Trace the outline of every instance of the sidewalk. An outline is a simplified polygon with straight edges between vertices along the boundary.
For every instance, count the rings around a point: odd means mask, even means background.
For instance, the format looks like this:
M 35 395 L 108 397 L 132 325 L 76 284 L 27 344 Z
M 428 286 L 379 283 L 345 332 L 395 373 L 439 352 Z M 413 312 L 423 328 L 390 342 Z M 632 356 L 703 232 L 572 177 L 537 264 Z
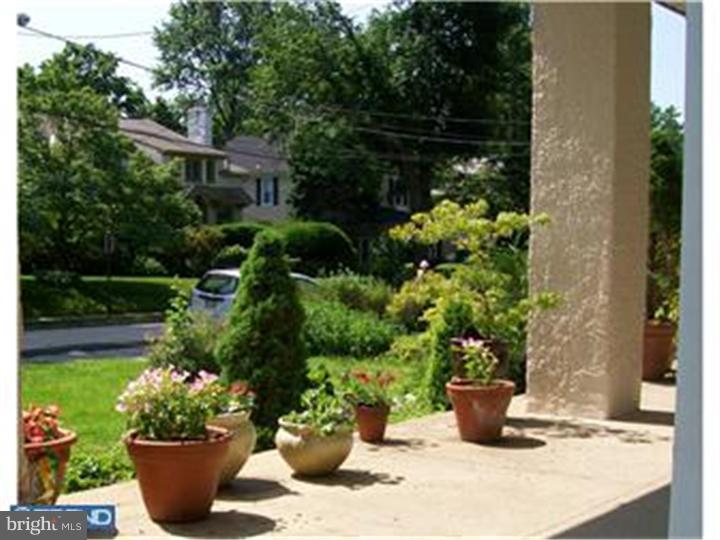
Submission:
M 158 525 L 148 520 L 135 481 L 61 497 L 60 503 L 116 503 L 120 537 L 149 536 L 187 536 L 201 538 L 234 538 L 267 534 L 283 536 L 326 535 L 340 536 L 377 535 L 431 536 L 438 535 L 637 538 L 666 536 L 669 483 L 671 475 L 674 393 L 672 385 L 643 384 L 643 411 L 621 420 L 601 422 L 526 415 L 522 396 L 513 400 L 505 440 L 494 446 L 480 446 L 459 441 L 452 413 L 441 413 L 388 427 L 388 443 L 378 447 L 356 441 L 352 454 L 339 472 L 325 479 L 303 480 L 292 478 L 289 469 L 274 450 L 253 455 L 232 487 L 219 493 L 210 518 L 200 523 L 180 525 Z

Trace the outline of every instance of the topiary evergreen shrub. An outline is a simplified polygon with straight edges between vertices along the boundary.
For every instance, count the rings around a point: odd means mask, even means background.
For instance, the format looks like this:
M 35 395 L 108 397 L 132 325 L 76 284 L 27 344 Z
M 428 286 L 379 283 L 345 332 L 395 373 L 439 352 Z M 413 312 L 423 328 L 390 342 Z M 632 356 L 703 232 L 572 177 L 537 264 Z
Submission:
M 216 356 L 223 378 L 228 382 L 243 380 L 257 393 L 257 407 L 253 417 L 258 429 L 258 447 L 269 447 L 280 416 L 294 409 L 299 403 L 299 398 L 307 385 L 306 358 L 302 336 L 302 330 L 305 316 L 294 280 L 290 277 L 282 238 L 272 231 L 264 231 L 257 236 L 246 261 L 241 268 L 242 277 L 237 295 L 229 316 L 227 328 L 221 336 L 216 349 Z
M 295 221 L 276 225 L 277 230 L 286 240 L 288 254 L 293 258 L 299 260 L 295 267 L 297 271 L 313 275 L 325 274 L 355 267 L 357 260 L 357 254 L 349 237 L 338 227 L 330 223 L 320 222 L 307 222 Z
M 429 330 L 431 335 L 432 353 L 425 381 L 425 390 L 426 396 L 433 409 L 440 410 L 447 410 L 450 404 L 446 394 L 445 385 L 452 377 L 452 357 L 451 338 L 460 337 L 473 328 L 473 311 L 470 304 L 461 300 L 452 299 L 442 309 L 438 317 L 434 319 Z

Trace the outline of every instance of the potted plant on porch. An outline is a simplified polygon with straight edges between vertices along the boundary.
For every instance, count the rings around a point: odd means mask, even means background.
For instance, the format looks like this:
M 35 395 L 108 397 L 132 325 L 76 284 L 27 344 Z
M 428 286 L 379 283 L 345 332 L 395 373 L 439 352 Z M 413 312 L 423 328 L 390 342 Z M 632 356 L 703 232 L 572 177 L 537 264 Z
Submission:
M 500 438 L 506 417 L 506 413 L 515 389 L 513 381 L 495 378 L 498 359 L 488 343 L 480 339 L 468 338 L 456 340 L 453 345 L 453 350 L 461 360 L 455 365 L 455 374 L 446 385 L 446 390 L 453 407 L 461 440 L 473 442 L 490 442 Z
M 332 473 L 346 460 L 352 448 L 353 438 L 352 414 L 344 403 L 336 394 L 330 382 L 326 380 L 317 387 L 307 390 L 301 398 L 302 410 L 289 413 L 279 419 L 279 428 L 275 437 L 275 444 L 281 456 L 298 476 L 320 476 Z
M 143 501 L 152 520 L 160 522 L 187 522 L 202 519 L 209 514 L 217 490 L 220 474 L 231 438 L 228 430 L 205 425 L 214 412 L 212 390 L 215 379 L 204 374 L 190 382 L 190 373 L 169 368 L 146 369 L 136 380 L 130 382 L 118 402 L 116 409 L 125 414 L 129 430 L 123 439 L 136 470 Z
M 235 382 L 227 388 L 214 381 L 209 386 L 208 391 L 214 398 L 213 408 L 214 416 L 208 421 L 207 425 L 227 429 L 230 433 L 231 439 L 228 451 L 221 470 L 219 485 L 223 486 L 228 484 L 235 478 L 250 456 L 255 446 L 257 436 L 255 428 L 250 418 L 255 396 L 244 382 Z M 216 381 L 218 376 L 201 372 L 200 376 L 209 377 Z
M 55 504 L 62 490 L 65 473 L 72 446 L 78 438 L 74 432 L 60 427 L 59 422 L 60 409 L 55 405 L 40 407 L 31 405 L 28 410 L 23 411 L 23 424 L 24 442 L 23 447 L 31 472 L 32 484 L 30 492 L 34 494 L 33 504 Z
M 388 393 L 388 386 L 395 380 L 392 374 L 384 372 L 369 372 L 360 370 L 352 372 L 344 379 L 346 384 L 345 399 L 353 405 L 358 426 L 360 438 L 363 442 L 375 443 L 383 441 L 390 410 L 390 397 Z

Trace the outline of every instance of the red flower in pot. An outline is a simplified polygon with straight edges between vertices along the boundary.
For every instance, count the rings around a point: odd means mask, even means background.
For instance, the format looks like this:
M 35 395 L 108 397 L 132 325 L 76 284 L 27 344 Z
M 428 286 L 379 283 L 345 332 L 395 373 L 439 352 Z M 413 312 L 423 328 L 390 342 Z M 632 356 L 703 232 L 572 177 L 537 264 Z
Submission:
M 375 443 L 383 441 L 390 410 L 389 386 L 395 381 L 395 377 L 389 372 L 378 372 L 372 373 L 364 371 L 355 371 L 345 377 L 346 390 L 345 397 L 354 407 L 360 438 L 365 442 Z
M 446 391 L 453 407 L 461 439 L 472 442 L 491 442 L 501 437 L 506 415 L 515 387 L 512 381 L 495 378 L 499 361 L 487 340 L 471 338 L 453 340 L 453 350 L 461 360 L 461 376 L 455 375 L 446 385 Z
M 60 408 L 55 405 L 40 407 L 31 405 L 29 409 L 23 412 L 24 451 L 32 473 L 32 482 L 33 504 L 55 504 L 62 490 L 67 463 L 69 459 L 71 446 L 77 441 L 77 435 L 72 431 L 61 428 L 59 424 Z

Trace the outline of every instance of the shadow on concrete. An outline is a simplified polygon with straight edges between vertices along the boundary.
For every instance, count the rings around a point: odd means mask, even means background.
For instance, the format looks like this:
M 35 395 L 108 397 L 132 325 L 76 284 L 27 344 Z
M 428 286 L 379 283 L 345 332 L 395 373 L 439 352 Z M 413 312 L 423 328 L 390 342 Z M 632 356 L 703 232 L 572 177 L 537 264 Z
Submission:
M 264 479 L 239 477 L 233 480 L 230 484 L 219 489 L 217 496 L 217 500 L 242 501 L 255 501 L 271 499 L 288 495 L 297 495 L 297 493 L 289 489 L 279 482 Z
M 668 538 L 668 524 L 670 489 L 669 484 L 602 515 L 553 536 L 553 538 L 606 538 L 610 539 L 629 538 Z
M 669 411 L 645 410 L 640 410 L 611 419 L 620 422 L 638 423 L 656 425 L 673 426 L 675 417 L 674 413 Z
M 545 446 L 547 443 L 543 440 L 525 435 L 508 434 L 496 441 L 489 443 L 484 443 L 483 446 L 512 449 L 531 449 Z
M 509 427 L 519 430 L 522 436 L 527 436 L 525 431 L 536 432 L 546 438 L 556 438 L 560 439 L 571 438 L 613 437 L 623 442 L 636 444 L 645 443 L 649 444 L 658 440 L 663 440 L 668 438 L 647 432 L 630 429 L 622 429 L 610 427 L 604 425 L 568 420 L 559 420 L 539 418 L 510 418 L 506 423 Z
M 438 443 L 417 438 L 405 439 L 398 439 L 386 438 L 383 442 L 375 444 L 376 443 L 365 443 L 368 451 L 375 452 L 380 450 L 383 448 L 391 448 L 400 451 L 406 451 L 421 450 L 439 446 Z
M 209 518 L 195 523 L 167 523 L 159 524 L 162 529 L 174 536 L 196 538 L 241 538 L 259 535 L 276 529 L 276 521 L 260 515 L 232 511 L 213 511 Z
M 375 485 L 398 485 L 406 479 L 401 476 L 394 476 L 387 473 L 380 473 L 362 470 L 350 469 L 341 469 L 330 475 L 322 477 L 309 477 L 293 475 L 294 479 L 300 481 L 313 484 L 329 486 L 339 486 L 354 490 Z

